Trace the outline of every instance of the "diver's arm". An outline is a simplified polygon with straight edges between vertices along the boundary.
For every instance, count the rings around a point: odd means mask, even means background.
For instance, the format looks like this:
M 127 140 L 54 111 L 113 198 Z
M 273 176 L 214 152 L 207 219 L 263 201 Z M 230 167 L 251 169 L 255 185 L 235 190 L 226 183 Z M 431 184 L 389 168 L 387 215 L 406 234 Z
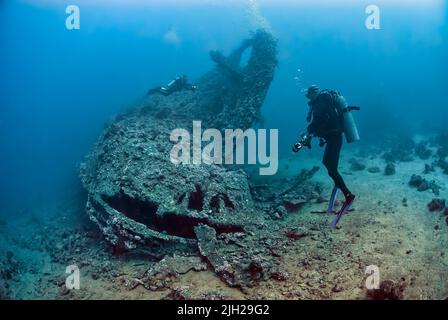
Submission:
M 317 132 L 319 128 L 322 124 L 322 120 L 323 121 L 321 113 L 318 106 L 315 106 L 313 112 L 312 120 L 311 121 L 307 128 L 307 130 L 308 134 L 313 135 Z
M 308 128 L 308 133 L 313 134 L 320 131 L 320 128 L 324 128 L 328 124 L 329 118 L 328 109 L 330 108 L 332 101 L 330 96 L 326 94 L 321 94 L 314 103 L 312 120 Z
M 307 129 L 307 133 L 309 134 L 313 134 L 315 133 L 316 123 L 315 117 L 313 117 L 313 119 L 309 125 L 308 125 Z

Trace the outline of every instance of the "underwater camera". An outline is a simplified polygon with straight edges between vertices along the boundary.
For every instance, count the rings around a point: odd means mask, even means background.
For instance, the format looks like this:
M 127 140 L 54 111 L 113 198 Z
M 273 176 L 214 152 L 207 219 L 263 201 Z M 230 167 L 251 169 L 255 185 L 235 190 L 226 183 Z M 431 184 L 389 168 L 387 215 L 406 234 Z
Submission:
M 302 135 L 302 139 L 298 142 L 296 142 L 293 146 L 292 151 L 296 153 L 302 149 L 302 148 L 307 147 L 310 149 L 311 149 L 311 142 L 312 136 L 310 135 Z

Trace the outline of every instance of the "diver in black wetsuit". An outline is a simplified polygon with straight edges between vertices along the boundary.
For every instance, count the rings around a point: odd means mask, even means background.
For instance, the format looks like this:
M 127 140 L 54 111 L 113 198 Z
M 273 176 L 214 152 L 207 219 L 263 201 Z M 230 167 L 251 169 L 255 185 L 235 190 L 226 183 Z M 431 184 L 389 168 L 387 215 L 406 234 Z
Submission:
M 184 75 L 182 75 L 177 77 L 165 86 L 161 86 L 151 89 L 148 91 L 148 95 L 159 93 L 165 96 L 167 96 L 177 91 L 185 90 L 189 90 L 193 91 L 197 89 L 198 88 L 194 85 L 188 83 L 188 78 Z
M 323 159 L 323 163 L 327 169 L 329 175 L 335 183 L 335 187 L 339 188 L 343 193 L 345 197 L 345 203 L 349 205 L 354 201 L 355 197 L 348 188 L 338 170 L 339 158 L 342 145 L 342 122 L 341 117 L 334 105 L 333 95 L 327 90 L 320 90 L 316 85 L 309 87 L 306 96 L 309 100 L 310 111 L 306 120 L 310 123 L 307 129 L 309 135 L 321 138 L 320 146 L 326 144 Z

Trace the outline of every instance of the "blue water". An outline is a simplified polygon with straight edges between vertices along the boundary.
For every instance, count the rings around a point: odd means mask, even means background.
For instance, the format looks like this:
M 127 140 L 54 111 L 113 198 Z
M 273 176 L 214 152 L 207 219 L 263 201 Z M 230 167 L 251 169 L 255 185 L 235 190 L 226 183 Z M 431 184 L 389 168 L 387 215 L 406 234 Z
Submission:
M 185 73 L 193 80 L 214 66 L 208 56 L 208 50 L 220 48 L 227 52 L 236 46 L 251 30 L 251 22 L 246 13 L 247 1 L 215 1 L 209 5 L 175 1 L 163 4 L 159 1 L 78 1 L 28 1 L 0 1 L 0 191 L 1 215 L 11 217 L 26 213 L 41 214 L 51 213 L 76 195 L 80 187 L 77 177 L 78 166 L 96 141 L 104 126 L 113 116 L 137 103 L 150 87 L 165 83 L 178 74 Z M 429 1 L 419 5 L 417 1 L 378 1 L 381 11 L 381 30 L 367 30 L 364 25 L 366 1 L 346 1 L 330 5 L 312 4 L 299 1 L 266 1 L 259 1 L 261 11 L 279 40 L 279 66 L 263 108 L 264 127 L 280 129 L 280 153 L 290 153 L 290 145 L 305 126 L 306 101 L 301 90 L 314 83 L 341 91 L 351 103 L 362 106 L 363 110 L 356 115 L 364 140 L 369 141 L 383 134 L 396 132 L 405 134 L 438 132 L 446 125 L 448 100 L 447 95 L 447 53 L 448 17 L 446 1 Z M 81 11 L 81 29 L 69 31 L 65 27 L 65 6 L 78 3 Z

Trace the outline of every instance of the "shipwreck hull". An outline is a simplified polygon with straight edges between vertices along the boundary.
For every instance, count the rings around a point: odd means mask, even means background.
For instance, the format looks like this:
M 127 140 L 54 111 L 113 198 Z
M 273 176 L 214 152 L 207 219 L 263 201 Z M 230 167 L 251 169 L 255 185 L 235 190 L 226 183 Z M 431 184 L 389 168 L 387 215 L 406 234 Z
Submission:
M 276 65 L 276 40 L 271 34 L 259 29 L 229 56 L 225 57 L 216 53 L 212 56 L 217 63 L 216 67 L 197 80 L 197 91 L 180 91 L 169 96 L 155 95 L 148 96 L 140 106 L 118 117 L 104 131 L 98 142 L 81 167 L 81 179 L 88 194 L 87 211 L 92 221 L 96 223 L 107 240 L 114 246 L 121 249 L 150 248 L 161 248 L 167 243 L 192 248 L 196 243 L 195 226 L 206 225 L 215 229 L 217 233 L 238 232 L 244 230 L 245 225 L 254 224 L 260 217 L 254 213 L 254 205 L 245 171 L 218 165 L 175 165 L 170 160 L 170 152 L 173 145 L 169 138 L 172 130 L 178 128 L 191 128 L 193 120 L 201 120 L 203 127 L 220 129 L 231 128 L 248 129 L 259 119 L 261 107 L 273 78 Z M 250 48 L 251 54 L 247 66 L 240 66 L 242 52 Z

